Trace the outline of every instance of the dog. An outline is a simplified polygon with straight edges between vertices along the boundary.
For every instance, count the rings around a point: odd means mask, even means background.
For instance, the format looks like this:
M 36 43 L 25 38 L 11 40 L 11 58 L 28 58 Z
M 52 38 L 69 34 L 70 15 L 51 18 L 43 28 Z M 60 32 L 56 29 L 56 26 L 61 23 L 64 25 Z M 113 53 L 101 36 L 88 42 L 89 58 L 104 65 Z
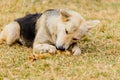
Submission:
M 35 25 L 38 19 L 39 19 L 42 14 L 43 13 L 36 13 L 32 14 L 29 14 L 21 18 L 16 19 L 12 22 L 5 26 L 3 30 L 0 35 L 0 44 L 1 44 L 5 42 L 10 45 L 11 45 L 16 42 L 17 42 L 28 47 L 30 47 L 34 44 L 33 43 L 36 33 L 35 28 Z
M 79 55 L 81 52 L 80 48 L 78 44 L 79 40 L 92 28 L 96 26 L 100 21 L 99 20 L 95 20 L 87 21 L 78 13 L 76 11 L 65 9 L 50 9 L 43 12 L 44 13 L 35 14 L 31 14 L 15 20 L 7 25 L 5 26 L 0 35 L 0 44 L 4 43 L 5 42 L 10 45 L 17 41 L 24 45 L 28 46 L 32 46 L 33 48 L 33 53 L 44 53 L 48 52 L 52 54 L 56 53 L 57 50 L 62 50 L 60 51 L 69 50 L 74 55 Z
M 71 51 L 73 55 L 79 55 L 81 52 L 79 45 L 78 47 L 78 42 L 90 29 L 94 27 L 100 22 L 99 20 L 95 20 L 87 21 L 78 13 L 74 11 L 66 9 L 51 9 L 49 10 L 48 10 L 44 12 L 43 13 L 36 23 L 36 33 L 37 31 L 36 35 L 33 45 L 33 52 L 36 53 L 43 53 L 47 52 L 52 53 L 56 53 L 56 50 L 60 50 L 62 51 L 67 50 Z

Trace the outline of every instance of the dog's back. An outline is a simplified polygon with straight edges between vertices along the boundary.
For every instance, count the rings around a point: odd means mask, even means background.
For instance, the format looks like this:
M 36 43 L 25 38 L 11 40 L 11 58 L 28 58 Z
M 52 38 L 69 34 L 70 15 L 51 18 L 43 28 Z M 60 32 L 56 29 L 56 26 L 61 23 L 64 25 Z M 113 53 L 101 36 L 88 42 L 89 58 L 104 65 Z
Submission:
M 36 22 L 40 17 L 42 14 L 40 13 L 37 13 L 33 14 L 29 14 L 24 17 L 16 19 L 14 20 L 19 23 L 20 27 L 20 39 L 21 37 L 20 41 L 21 43 L 27 45 L 27 46 L 31 46 L 33 43 L 33 41 L 35 37 L 36 31 L 35 30 L 35 26 Z M 23 43 L 23 41 L 24 41 L 24 42 Z

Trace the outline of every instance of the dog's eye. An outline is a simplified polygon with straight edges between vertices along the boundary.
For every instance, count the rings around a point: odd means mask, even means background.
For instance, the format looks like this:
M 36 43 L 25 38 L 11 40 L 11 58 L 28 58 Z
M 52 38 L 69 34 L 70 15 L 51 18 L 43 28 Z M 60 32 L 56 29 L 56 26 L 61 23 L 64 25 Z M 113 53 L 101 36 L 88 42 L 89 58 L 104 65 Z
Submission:
M 68 31 L 65 29 L 66 34 L 68 34 Z
M 79 40 L 77 38 L 73 38 L 73 40 Z

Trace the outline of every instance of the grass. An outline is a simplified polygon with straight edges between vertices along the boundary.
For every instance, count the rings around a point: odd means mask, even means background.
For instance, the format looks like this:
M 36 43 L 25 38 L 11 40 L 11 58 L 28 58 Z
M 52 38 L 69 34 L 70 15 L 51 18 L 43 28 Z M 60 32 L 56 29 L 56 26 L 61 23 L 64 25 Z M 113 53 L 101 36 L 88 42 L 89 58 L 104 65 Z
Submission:
M 84 38 L 81 40 L 80 44 L 82 52 L 83 53 L 79 56 L 73 56 L 57 55 L 49 57 L 45 59 L 43 59 L 37 60 L 33 62 L 29 61 L 28 57 L 33 54 L 32 53 L 32 49 L 27 47 L 16 44 L 12 46 L 9 46 L 5 44 L 0 45 L 0 80 L 53 80 L 119 80 L 120 78 L 120 1 L 118 0 L 0 0 L 0 31 L 4 28 L 2 27 L 15 19 L 23 16 L 28 13 L 42 12 L 47 9 L 52 8 L 66 8 L 74 10 L 78 12 L 88 20 L 91 19 L 98 19 L 102 22 L 96 28 L 92 29 L 88 35 Z

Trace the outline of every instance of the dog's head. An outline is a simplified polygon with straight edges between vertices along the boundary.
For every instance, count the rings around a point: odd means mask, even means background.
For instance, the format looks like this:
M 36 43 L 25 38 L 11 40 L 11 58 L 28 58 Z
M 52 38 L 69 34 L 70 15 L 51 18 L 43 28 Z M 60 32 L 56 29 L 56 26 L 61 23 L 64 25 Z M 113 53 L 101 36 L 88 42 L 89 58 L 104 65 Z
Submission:
M 58 23 L 58 30 L 57 34 L 56 47 L 61 50 L 64 50 L 68 49 L 71 44 L 75 43 L 79 40 L 80 40 L 82 36 L 83 36 L 92 28 L 96 26 L 99 22 L 99 20 L 97 20 L 85 21 L 83 17 L 78 13 L 73 11 L 67 10 L 61 10 L 60 21 Z

